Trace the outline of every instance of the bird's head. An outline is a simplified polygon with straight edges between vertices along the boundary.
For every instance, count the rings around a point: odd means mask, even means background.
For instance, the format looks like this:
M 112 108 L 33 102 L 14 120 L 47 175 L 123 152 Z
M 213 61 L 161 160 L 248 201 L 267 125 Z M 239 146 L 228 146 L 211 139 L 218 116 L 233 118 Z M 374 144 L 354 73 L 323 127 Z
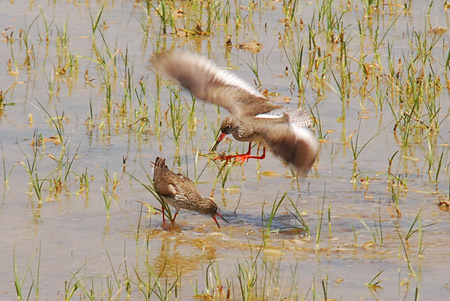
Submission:
M 225 118 L 222 121 L 220 125 L 220 129 L 221 133 L 228 134 L 232 134 L 232 132 L 236 130 L 238 126 L 238 120 L 231 115 L 230 115 Z
M 226 135 L 231 134 L 237 133 L 239 126 L 240 122 L 234 117 L 230 115 L 225 118 L 222 121 L 220 125 L 220 132 L 218 137 L 214 145 L 211 150 L 212 151 L 214 152 L 219 144 L 225 137 Z
M 216 218 L 216 216 L 220 217 L 223 220 L 228 223 L 230 223 L 217 211 L 219 211 L 219 207 L 217 205 L 212 199 L 209 198 L 205 198 L 203 199 L 206 205 L 203 209 L 204 209 L 202 213 L 210 215 L 214 220 L 219 228 L 220 228 L 220 226 Z

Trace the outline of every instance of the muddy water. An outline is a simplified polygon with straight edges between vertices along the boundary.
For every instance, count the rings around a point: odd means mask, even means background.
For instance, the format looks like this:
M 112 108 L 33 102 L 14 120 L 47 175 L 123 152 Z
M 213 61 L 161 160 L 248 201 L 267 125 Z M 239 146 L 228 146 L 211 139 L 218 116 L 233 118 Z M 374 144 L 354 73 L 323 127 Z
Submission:
M 185 91 L 181 93 L 181 115 L 175 119 L 181 128 L 178 141 L 174 138 L 168 90 L 148 68 L 147 60 L 158 46 L 170 49 L 179 47 L 202 53 L 253 84 L 255 76 L 247 64 L 257 64 L 262 88 L 268 90 L 274 101 L 296 107 L 298 99 L 294 76 L 284 71 L 289 64 L 279 34 L 290 52 L 290 28 L 284 27 L 282 2 L 264 2 L 253 10 L 244 3 L 231 11 L 236 23 L 240 16 L 246 26 L 227 26 L 218 21 L 212 36 L 180 37 L 159 34 L 159 18 L 152 12 L 147 35 L 143 30 L 146 21 L 145 5 L 131 1 L 116 2 L 105 5 L 94 39 L 91 26 L 102 6 L 94 3 L 0 3 L 0 24 L 4 32 L 0 50 L 1 86 L 5 105 L 0 116 L 2 157 L 0 219 L 1 234 L 0 293 L 6 300 L 16 297 L 14 265 L 24 294 L 46 299 L 63 298 L 78 280 L 77 297 L 93 293 L 95 298 L 126 297 L 126 280 L 131 281 L 131 298 L 143 298 L 141 280 L 150 281 L 150 270 L 170 284 L 180 276 L 179 297 L 192 298 L 195 293 L 208 293 L 205 279 L 209 277 L 210 288 L 217 290 L 215 276 L 235 299 L 242 299 L 239 287 L 239 268 L 252 275 L 252 262 L 257 262 L 257 298 L 324 298 L 323 285 L 329 299 L 412 299 L 416 294 L 439 300 L 448 295 L 448 262 L 450 255 L 447 237 L 449 214 L 436 205 L 448 195 L 448 159 L 449 121 L 444 118 L 449 109 L 445 80 L 448 34 L 444 34 L 431 51 L 433 74 L 440 77 L 442 89 L 435 100 L 440 106 L 440 129 L 428 145 L 424 129 L 415 132 L 414 141 L 402 148 L 395 126 L 396 120 L 407 106 L 398 105 L 394 96 L 386 91 L 388 85 L 370 89 L 365 99 L 358 92 L 363 86 L 363 72 L 358 62 L 376 62 L 384 67 L 372 67 L 381 80 L 389 74 L 388 48 L 391 44 L 396 69 L 417 52 L 410 42 L 412 32 L 417 31 L 432 41 L 428 26 L 445 29 L 449 20 L 444 8 L 426 1 L 413 1 L 409 13 L 401 13 L 402 2 L 395 6 L 391 14 L 386 7 L 370 19 L 359 2 L 347 7 L 342 19 L 348 43 L 348 63 L 352 77 L 348 102 L 343 108 L 338 86 L 329 69 L 334 70 L 338 83 L 341 78 L 336 66 L 339 46 L 318 35 L 323 53 L 333 57 L 333 63 L 306 75 L 302 104 L 311 108 L 327 137 L 320 143 L 319 159 L 308 178 L 297 181 L 290 176 L 289 169 L 270 153 L 265 160 L 232 166 L 222 188 L 220 165 L 203 156 L 211 146 L 220 121 L 215 107 L 197 101 L 193 111 L 191 96 Z M 166 156 L 170 168 L 198 180 L 198 190 L 204 195 L 213 195 L 223 214 L 230 222 L 218 230 L 211 218 L 182 210 L 173 231 L 163 230 L 161 214 L 147 209 L 149 205 L 159 209 L 157 201 L 135 178 L 149 185 L 146 174 L 151 175 L 150 162 L 157 156 Z M 302 42 L 305 48 L 303 65 L 307 65 L 308 23 L 316 32 L 322 2 L 300 3 L 294 16 L 305 24 L 294 29 L 296 50 Z M 224 48 L 227 35 L 231 35 L 233 44 L 256 41 L 264 44 L 259 52 Z M 286 197 L 277 213 L 269 236 L 263 235 L 272 207 L 286 192 Z M 372 45 L 377 27 L 383 37 L 379 58 L 374 60 Z M 309 235 L 293 215 L 296 207 L 311 230 Z M 371 290 L 366 285 L 381 270 L 379 289 Z M 358 21 L 372 28 L 362 38 L 358 32 Z M 246 151 L 247 144 L 232 142 L 232 151 Z M 434 156 L 430 176 L 426 159 L 430 157 L 429 144 Z M 111 114 L 107 114 L 108 83 L 111 90 Z M 188 27 L 194 21 L 181 18 L 177 27 Z M 390 171 L 402 185 L 389 185 L 395 178 L 387 176 L 391 157 Z M 344 9 L 333 3 L 332 12 L 340 15 Z M 413 230 L 421 228 L 406 241 L 405 237 L 413 224 Z M 435 183 L 435 175 L 441 154 L 442 167 Z M 62 191 L 55 190 L 55 182 L 62 178 Z M 360 152 L 355 164 L 351 145 Z M 41 201 L 32 185 L 41 186 Z M 398 196 L 398 212 L 394 205 L 393 196 Z M 106 209 L 104 198 L 111 201 L 110 210 Z M 65 144 L 58 143 L 58 128 Z M 79 183 L 84 175 L 89 187 Z M 126 91 L 128 78 L 133 88 Z M 220 118 L 228 113 L 221 109 Z M 387 30 L 398 15 L 395 25 Z

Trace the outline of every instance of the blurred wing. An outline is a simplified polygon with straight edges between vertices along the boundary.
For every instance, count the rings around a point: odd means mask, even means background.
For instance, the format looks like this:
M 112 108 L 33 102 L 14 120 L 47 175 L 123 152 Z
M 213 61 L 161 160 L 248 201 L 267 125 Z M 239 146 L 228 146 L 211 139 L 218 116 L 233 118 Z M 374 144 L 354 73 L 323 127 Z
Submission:
M 230 72 L 220 69 L 212 62 L 202 56 L 189 52 L 177 51 L 175 52 L 164 52 L 156 55 L 151 60 L 157 71 L 161 72 L 178 81 L 196 97 L 223 107 L 227 109 L 230 113 L 236 116 L 256 115 L 257 114 L 267 112 L 280 107 L 267 101 L 266 97 L 260 93 L 246 82 Z M 251 107 L 251 110 L 243 110 L 247 107 Z
M 273 124 L 268 127 L 266 122 L 259 122 L 255 129 L 261 136 L 266 144 L 274 154 L 280 157 L 293 166 L 300 172 L 302 176 L 307 176 L 307 175 L 315 161 L 317 155 L 318 143 L 312 132 L 307 128 L 293 124 L 284 123 Z
M 302 127 L 309 128 L 313 125 L 313 121 L 312 120 L 304 108 L 289 108 L 283 111 L 288 115 L 289 119 L 290 124 L 295 124 Z

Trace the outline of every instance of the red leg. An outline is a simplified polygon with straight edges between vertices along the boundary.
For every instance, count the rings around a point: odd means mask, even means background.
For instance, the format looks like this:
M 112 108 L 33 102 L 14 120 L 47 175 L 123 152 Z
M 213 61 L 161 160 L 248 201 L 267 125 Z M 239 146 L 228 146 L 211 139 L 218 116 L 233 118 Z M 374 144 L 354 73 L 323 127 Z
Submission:
M 172 224 L 176 223 L 175 222 L 175 218 L 176 219 L 178 212 L 179 214 L 180 208 L 178 208 L 177 207 L 176 212 L 172 219 Z
M 264 159 L 265 158 L 266 150 L 264 146 L 263 147 L 263 154 L 261 156 L 257 157 L 253 157 L 253 158 L 258 159 Z
M 241 163 L 242 164 L 248 161 L 248 159 L 264 159 L 265 157 L 265 147 L 263 147 L 263 154 L 260 156 L 252 156 L 251 153 L 251 143 L 250 141 L 248 152 L 244 154 L 231 155 L 225 156 L 219 156 L 214 159 L 217 159 L 226 160 L 227 162 L 232 159 L 234 158 L 235 160 L 236 161 Z
M 240 161 L 242 165 L 243 163 L 248 161 L 248 159 L 264 159 L 265 157 L 265 147 L 263 147 L 263 154 L 259 156 L 254 156 L 250 155 L 251 151 L 251 144 L 249 144 L 249 149 L 247 153 L 247 154 L 238 155 L 236 158 L 236 161 Z

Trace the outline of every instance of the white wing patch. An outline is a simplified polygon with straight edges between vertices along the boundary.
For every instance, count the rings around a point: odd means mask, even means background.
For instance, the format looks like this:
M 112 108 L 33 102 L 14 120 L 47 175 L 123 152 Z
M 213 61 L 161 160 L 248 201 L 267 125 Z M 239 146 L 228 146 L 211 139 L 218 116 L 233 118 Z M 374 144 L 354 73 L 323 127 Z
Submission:
M 263 113 L 265 114 L 259 114 L 255 116 L 256 118 L 265 119 L 277 119 L 283 117 L 283 115 L 276 115 L 268 113 Z
M 302 140 L 306 142 L 314 152 L 316 152 L 318 148 L 318 144 L 317 140 L 311 131 L 307 128 L 291 123 L 290 126 L 293 132 L 297 139 L 298 140 Z
M 249 84 L 237 76 L 232 73 L 218 68 L 213 62 L 209 60 L 204 57 L 194 53 L 185 52 L 179 51 L 181 52 L 175 52 L 173 56 L 179 56 L 179 60 L 192 60 L 198 66 L 213 75 L 217 81 L 219 81 L 227 85 L 236 87 L 245 91 L 257 97 L 267 98 L 259 92 Z
M 268 119 L 273 119 L 282 118 L 284 115 L 285 114 L 283 109 L 278 109 L 265 113 L 256 115 L 255 117 L 257 118 Z

